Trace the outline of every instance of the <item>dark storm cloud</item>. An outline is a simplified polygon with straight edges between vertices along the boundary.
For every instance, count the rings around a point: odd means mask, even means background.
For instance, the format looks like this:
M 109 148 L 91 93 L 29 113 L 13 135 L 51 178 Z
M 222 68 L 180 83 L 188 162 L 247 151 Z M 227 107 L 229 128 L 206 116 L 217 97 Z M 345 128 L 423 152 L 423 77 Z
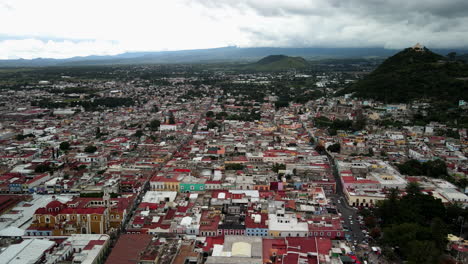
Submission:
M 207 8 L 250 15 L 254 14 L 264 19 L 260 25 L 255 24 L 241 27 L 241 31 L 245 32 L 255 45 L 271 44 L 293 46 L 301 43 L 303 45 L 360 46 L 382 46 L 394 48 L 401 48 L 416 42 L 422 42 L 433 47 L 468 47 L 468 38 L 462 35 L 468 34 L 468 0 L 302 0 L 271 0 L 267 1 L 251 0 L 191 0 L 191 2 L 203 5 Z
M 414 14 L 426 14 L 439 17 L 453 18 L 456 17 L 467 17 L 468 1 L 464 0 L 390 0 L 361 0 L 357 1 L 335 0 L 330 0 L 331 4 L 336 8 L 345 10 L 349 9 L 356 10 L 360 10 L 362 14 L 374 15 L 385 14 L 392 14 L 396 16 L 403 14 L 407 15 Z
M 398 17 L 402 15 L 417 14 L 425 14 L 440 17 L 452 18 L 468 16 L 468 1 L 464 0 L 272 0 L 268 1 L 250 0 L 189 0 L 192 2 L 201 3 L 208 7 L 214 7 L 218 8 L 222 7 L 245 8 L 249 8 L 254 10 L 259 14 L 265 16 L 309 15 L 327 15 L 331 13 L 340 13 L 353 12 L 361 15 L 377 17 L 383 15 L 391 15 Z

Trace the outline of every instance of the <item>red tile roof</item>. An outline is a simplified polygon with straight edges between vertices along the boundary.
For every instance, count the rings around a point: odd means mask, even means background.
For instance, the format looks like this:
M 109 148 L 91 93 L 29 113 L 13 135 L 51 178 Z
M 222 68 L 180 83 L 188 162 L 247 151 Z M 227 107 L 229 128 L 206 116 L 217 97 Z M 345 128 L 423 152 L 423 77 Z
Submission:
M 96 245 L 105 245 L 103 244 L 107 241 L 105 240 L 92 240 L 82 249 L 85 250 L 89 250 L 94 249 L 92 248 Z
M 112 251 L 106 262 L 108 264 L 132 264 L 137 263 L 141 252 L 144 251 L 151 241 L 152 239 L 152 235 L 142 234 L 124 234 L 120 236 L 120 237 Z

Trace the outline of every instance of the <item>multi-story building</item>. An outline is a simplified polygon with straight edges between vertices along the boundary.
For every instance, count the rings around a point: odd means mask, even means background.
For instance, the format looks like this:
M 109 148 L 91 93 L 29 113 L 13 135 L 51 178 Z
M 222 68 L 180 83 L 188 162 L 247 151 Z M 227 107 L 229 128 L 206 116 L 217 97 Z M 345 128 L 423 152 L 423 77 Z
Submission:
M 84 198 L 78 197 L 69 202 L 64 204 L 59 201 L 55 200 L 51 202 L 44 207 L 37 209 L 34 214 L 31 226 L 27 229 L 26 234 L 31 236 L 52 235 L 89 234 L 104 234 L 120 228 L 126 217 L 127 212 L 131 205 L 132 198 L 117 198 L 111 199 L 109 194 L 105 192 L 102 198 Z

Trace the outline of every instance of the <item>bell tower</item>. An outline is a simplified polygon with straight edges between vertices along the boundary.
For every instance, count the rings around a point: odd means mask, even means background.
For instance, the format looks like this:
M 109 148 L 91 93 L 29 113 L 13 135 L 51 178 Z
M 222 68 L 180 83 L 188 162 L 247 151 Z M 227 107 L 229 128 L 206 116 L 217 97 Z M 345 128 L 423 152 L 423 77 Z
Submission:
M 104 206 L 106 207 L 110 207 L 110 196 L 108 188 L 104 188 L 103 201 Z

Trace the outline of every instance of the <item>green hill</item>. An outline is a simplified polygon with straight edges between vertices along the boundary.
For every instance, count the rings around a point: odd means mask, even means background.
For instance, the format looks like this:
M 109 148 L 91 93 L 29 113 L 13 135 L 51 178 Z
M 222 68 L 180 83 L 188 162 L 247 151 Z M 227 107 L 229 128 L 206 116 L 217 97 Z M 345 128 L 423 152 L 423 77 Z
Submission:
M 356 97 L 369 98 L 390 103 L 408 102 L 416 100 L 421 100 L 444 102 L 449 103 L 453 105 L 461 99 L 468 100 L 468 81 L 460 79 L 468 77 L 468 64 L 461 62 L 450 62 L 444 57 L 433 52 L 426 48 L 418 51 L 412 48 L 407 48 L 384 61 L 381 65 L 365 78 L 346 88 L 340 93 L 349 93 L 354 92 Z
M 244 69 L 248 70 L 265 71 L 282 71 L 294 69 L 300 69 L 304 68 L 308 66 L 308 62 L 304 58 L 300 57 L 291 57 L 283 55 L 270 55 L 260 60 L 255 63 L 245 66 Z
M 468 54 L 462 54 L 464 55 L 460 55 L 456 56 L 457 61 L 458 60 L 462 60 L 468 62 Z

